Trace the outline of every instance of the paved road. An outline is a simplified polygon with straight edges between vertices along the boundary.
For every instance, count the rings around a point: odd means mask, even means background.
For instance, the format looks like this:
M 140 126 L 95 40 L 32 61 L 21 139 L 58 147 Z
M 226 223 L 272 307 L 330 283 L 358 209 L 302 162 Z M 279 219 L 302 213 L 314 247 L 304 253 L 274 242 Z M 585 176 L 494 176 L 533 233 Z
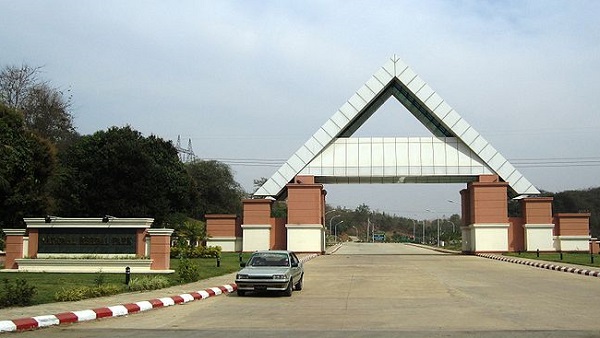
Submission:
M 600 336 L 600 282 L 598 278 L 569 274 L 496 261 L 473 256 L 450 255 L 402 244 L 347 243 L 333 255 L 317 257 L 306 264 L 305 289 L 289 298 L 274 296 L 256 296 L 240 297 L 228 295 L 128 316 L 28 332 L 24 336 L 73 337 L 135 337 L 143 335 L 147 337 L 275 337 L 288 336 L 319 337 L 387 337 L 391 336 L 426 337 L 470 336 L 503 337 L 510 335 L 534 337 Z

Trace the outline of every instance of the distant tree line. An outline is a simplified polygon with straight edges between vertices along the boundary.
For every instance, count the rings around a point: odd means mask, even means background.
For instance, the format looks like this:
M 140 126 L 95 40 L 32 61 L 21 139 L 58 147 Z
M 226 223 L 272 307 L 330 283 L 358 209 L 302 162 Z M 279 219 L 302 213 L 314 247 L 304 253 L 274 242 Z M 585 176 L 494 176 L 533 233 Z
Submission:
M 350 236 L 358 237 L 362 241 L 373 241 L 373 233 L 381 234 L 385 234 L 386 241 L 391 242 L 411 241 L 433 243 L 437 241 L 437 225 L 440 224 L 440 240 L 447 241 L 460 238 L 460 229 L 461 223 L 460 216 L 456 214 L 437 219 L 425 220 L 420 220 L 399 216 L 376 210 L 372 210 L 369 206 L 363 203 L 354 209 L 350 209 L 338 206 L 334 207 L 327 205 L 325 224 L 328 233 L 332 235 L 337 234 L 342 239 L 346 239 Z

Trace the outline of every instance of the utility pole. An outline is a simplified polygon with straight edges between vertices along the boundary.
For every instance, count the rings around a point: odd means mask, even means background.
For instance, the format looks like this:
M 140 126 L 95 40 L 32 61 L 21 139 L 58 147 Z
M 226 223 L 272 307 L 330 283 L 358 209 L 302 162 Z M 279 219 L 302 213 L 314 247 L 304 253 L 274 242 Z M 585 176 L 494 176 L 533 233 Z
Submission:
M 439 248 L 440 244 L 440 220 L 438 217 L 437 222 L 437 245 Z
M 370 217 L 368 217 L 367 222 L 366 240 L 368 242 L 369 238 L 370 224 Z

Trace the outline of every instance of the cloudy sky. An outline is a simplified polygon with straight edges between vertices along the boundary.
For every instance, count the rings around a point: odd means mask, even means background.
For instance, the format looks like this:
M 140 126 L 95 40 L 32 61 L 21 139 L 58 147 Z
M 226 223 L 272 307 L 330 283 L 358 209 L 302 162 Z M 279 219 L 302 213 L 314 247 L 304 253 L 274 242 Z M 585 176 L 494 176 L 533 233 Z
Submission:
M 110 127 L 129 125 L 147 135 L 153 134 L 175 141 L 180 134 L 185 147 L 190 139 L 196 156 L 205 159 L 218 159 L 231 164 L 238 181 L 250 192 L 254 178 L 268 177 L 314 133 L 391 55 L 398 55 L 508 159 L 539 189 L 559 191 L 600 186 L 600 1 L 166 1 L 62 1 L 0 0 L 0 65 L 43 66 L 43 77 L 59 88 L 71 90 L 76 127 L 82 135 Z M 363 203 L 381 211 L 422 218 L 433 217 L 425 208 L 445 216 L 459 211 L 459 191 L 464 185 L 328 185 L 328 203 L 353 208 Z M 359 131 L 358 136 L 429 136 L 428 132 L 399 103 L 391 99 Z

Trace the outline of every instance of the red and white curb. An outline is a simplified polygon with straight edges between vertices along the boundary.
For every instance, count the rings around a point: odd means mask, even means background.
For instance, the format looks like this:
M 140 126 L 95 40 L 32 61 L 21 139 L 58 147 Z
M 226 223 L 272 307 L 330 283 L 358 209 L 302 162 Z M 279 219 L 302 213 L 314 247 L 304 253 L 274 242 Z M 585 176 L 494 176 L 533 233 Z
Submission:
M 311 254 L 298 259 L 300 262 L 304 263 L 318 256 L 319 256 L 319 255 L 315 253 L 316 254 Z
M 109 317 L 116 317 L 145 311 L 157 308 L 166 307 L 189 302 L 196 300 L 202 300 L 210 297 L 232 292 L 238 289 L 236 284 L 228 284 L 203 290 L 175 296 L 153 299 L 148 301 L 144 301 L 94 309 L 60 313 L 53 315 L 47 315 L 11 320 L 4 320 L 0 321 L 0 332 L 6 332 L 28 330 L 56 325 L 86 321 Z
M 478 256 L 486 258 L 524 265 L 551 270 L 564 272 L 571 273 L 588 276 L 596 277 L 600 277 L 600 271 L 583 269 L 564 266 L 547 263 L 537 262 L 502 256 L 491 254 L 475 254 Z
M 328 253 L 328 254 L 332 254 L 339 250 L 342 247 L 343 243 L 339 243 L 335 245 L 331 248 L 330 249 Z

